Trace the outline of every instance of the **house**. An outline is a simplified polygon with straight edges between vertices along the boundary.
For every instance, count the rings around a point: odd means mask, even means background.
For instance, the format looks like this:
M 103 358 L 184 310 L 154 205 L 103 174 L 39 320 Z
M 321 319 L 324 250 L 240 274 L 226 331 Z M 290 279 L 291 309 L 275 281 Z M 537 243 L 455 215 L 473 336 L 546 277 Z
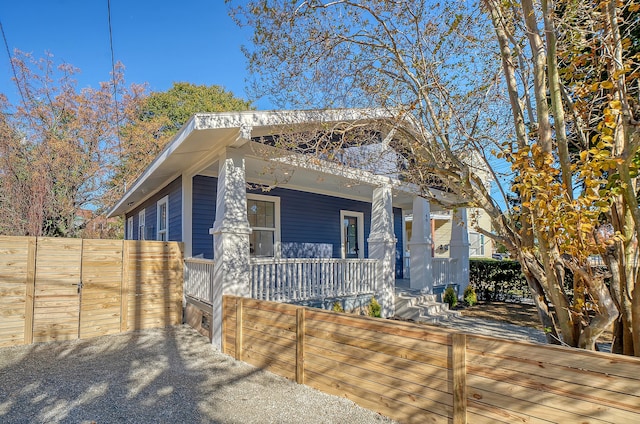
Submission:
M 180 131 L 110 211 L 109 216 L 125 216 L 125 238 L 183 241 L 187 277 L 201 282 L 185 284 L 187 289 L 213 304 L 213 339 L 219 341 L 220 323 L 215 322 L 221 307 L 221 293 L 287 301 L 361 293 L 375 293 L 386 316 L 393 315 L 395 279 L 408 279 L 410 288 L 432 291 L 436 287 L 456 282 L 463 289 L 468 282 L 469 241 L 466 210 L 446 211 L 415 195 L 415 188 L 397 178 L 398 158 L 385 144 L 393 133 L 376 124 L 390 117 L 381 110 L 325 110 L 321 111 L 255 111 L 197 114 Z M 301 153 L 285 147 L 283 140 L 315 134 L 304 141 L 308 150 L 312 140 L 348 133 L 351 127 L 370 138 L 364 144 L 352 137 L 340 149 L 313 155 Z M 491 249 L 483 242 L 475 249 L 490 257 Z M 447 192 L 434 189 L 431 196 L 446 198 Z

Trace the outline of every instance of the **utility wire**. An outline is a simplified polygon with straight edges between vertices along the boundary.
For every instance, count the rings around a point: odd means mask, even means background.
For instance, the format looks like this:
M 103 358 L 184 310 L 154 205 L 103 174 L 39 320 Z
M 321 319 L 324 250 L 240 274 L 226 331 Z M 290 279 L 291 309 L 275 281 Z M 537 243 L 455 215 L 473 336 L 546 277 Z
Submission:
M 111 19 L 111 13 L 110 0 L 107 0 L 108 19 L 109 39 L 111 57 L 112 75 L 113 93 L 115 109 L 116 127 L 116 137 L 118 145 L 118 148 L 121 159 L 122 159 L 122 148 L 119 135 L 119 127 L 120 123 L 119 114 L 119 107 L 117 93 L 117 85 L 115 69 L 115 58 L 113 44 L 113 35 Z
M 17 72 L 15 66 L 8 43 L 4 30 L 4 29 L 2 24 L 0 20 L 0 29 L 6 50 L 14 77 L 16 86 L 18 89 L 21 98 L 24 105 L 26 105 L 25 97 L 19 82 Z

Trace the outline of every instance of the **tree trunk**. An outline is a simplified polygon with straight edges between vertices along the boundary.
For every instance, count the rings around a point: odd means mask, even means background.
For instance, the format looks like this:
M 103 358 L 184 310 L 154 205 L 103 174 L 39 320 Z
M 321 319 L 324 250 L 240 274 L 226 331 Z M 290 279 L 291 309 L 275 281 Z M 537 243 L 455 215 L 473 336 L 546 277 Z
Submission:
M 548 306 L 548 302 L 542 285 L 536 275 L 541 273 L 539 267 L 534 256 L 523 252 L 519 251 L 517 256 L 526 279 L 538 312 L 539 319 L 543 326 L 545 333 L 547 343 L 552 344 L 561 344 L 561 338 L 554 318 Z

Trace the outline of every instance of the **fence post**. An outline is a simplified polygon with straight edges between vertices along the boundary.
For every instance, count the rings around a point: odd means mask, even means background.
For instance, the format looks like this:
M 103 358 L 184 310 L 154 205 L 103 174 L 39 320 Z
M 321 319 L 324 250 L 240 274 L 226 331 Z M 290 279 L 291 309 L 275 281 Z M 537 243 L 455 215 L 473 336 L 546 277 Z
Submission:
M 305 377 L 304 374 L 304 351 L 305 329 L 305 307 L 299 307 L 296 311 L 296 382 L 300 384 L 304 384 Z
M 242 323 L 243 309 L 243 298 L 236 298 L 236 326 L 235 349 L 235 359 L 242 361 L 243 334 L 242 329 L 243 321 Z
M 35 291 L 36 269 L 37 238 L 31 236 L 28 240 L 27 269 L 26 280 L 25 312 L 24 331 L 24 343 L 29 344 L 33 343 L 33 328 Z
M 466 382 L 466 334 L 456 333 L 452 335 L 452 361 L 453 383 L 453 424 L 467 424 L 467 416 L 466 412 L 467 406 L 466 401 L 467 397 Z
M 123 332 L 127 331 L 128 323 L 128 303 L 129 281 L 128 271 L 130 262 L 131 248 L 133 241 L 123 240 L 122 259 L 121 293 L 121 316 L 120 331 Z

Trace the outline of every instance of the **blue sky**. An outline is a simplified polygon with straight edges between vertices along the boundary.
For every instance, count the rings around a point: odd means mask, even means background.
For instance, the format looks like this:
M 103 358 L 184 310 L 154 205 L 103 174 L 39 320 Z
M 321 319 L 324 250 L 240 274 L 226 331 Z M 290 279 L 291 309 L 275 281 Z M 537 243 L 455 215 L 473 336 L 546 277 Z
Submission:
M 186 0 L 181 2 L 162 0 L 111 0 L 111 18 L 115 59 L 126 66 L 125 77 L 128 83 L 148 83 L 152 91 L 164 91 L 171 87 L 173 81 L 184 81 L 197 84 L 220 85 L 242 98 L 247 98 L 245 91 L 247 73 L 245 59 L 240 50 L 241 45 L 249 43 L 250 29 L 239 29 L 228 15 L 226 6 L 222 0 Z M 111 68 L 107 0 L 5 0 L 0 3 L 0 18 L 12 55 L 14 47 L 42 58 L 46 50 L 52 53 L 56 62 L 67 62 L 80 69 L 82 73 L 77 76 L 79 87 L 97 86 L 99 82 L 109 80 Z M 14 102 L 17 97 L 17 92 L 11 80 L 12 72 L 4 44 L 0 39 L 0 92 L 6 94 Z M 259 109 L 267 109 L 268 102 L 263 101 L 256 104 Z

